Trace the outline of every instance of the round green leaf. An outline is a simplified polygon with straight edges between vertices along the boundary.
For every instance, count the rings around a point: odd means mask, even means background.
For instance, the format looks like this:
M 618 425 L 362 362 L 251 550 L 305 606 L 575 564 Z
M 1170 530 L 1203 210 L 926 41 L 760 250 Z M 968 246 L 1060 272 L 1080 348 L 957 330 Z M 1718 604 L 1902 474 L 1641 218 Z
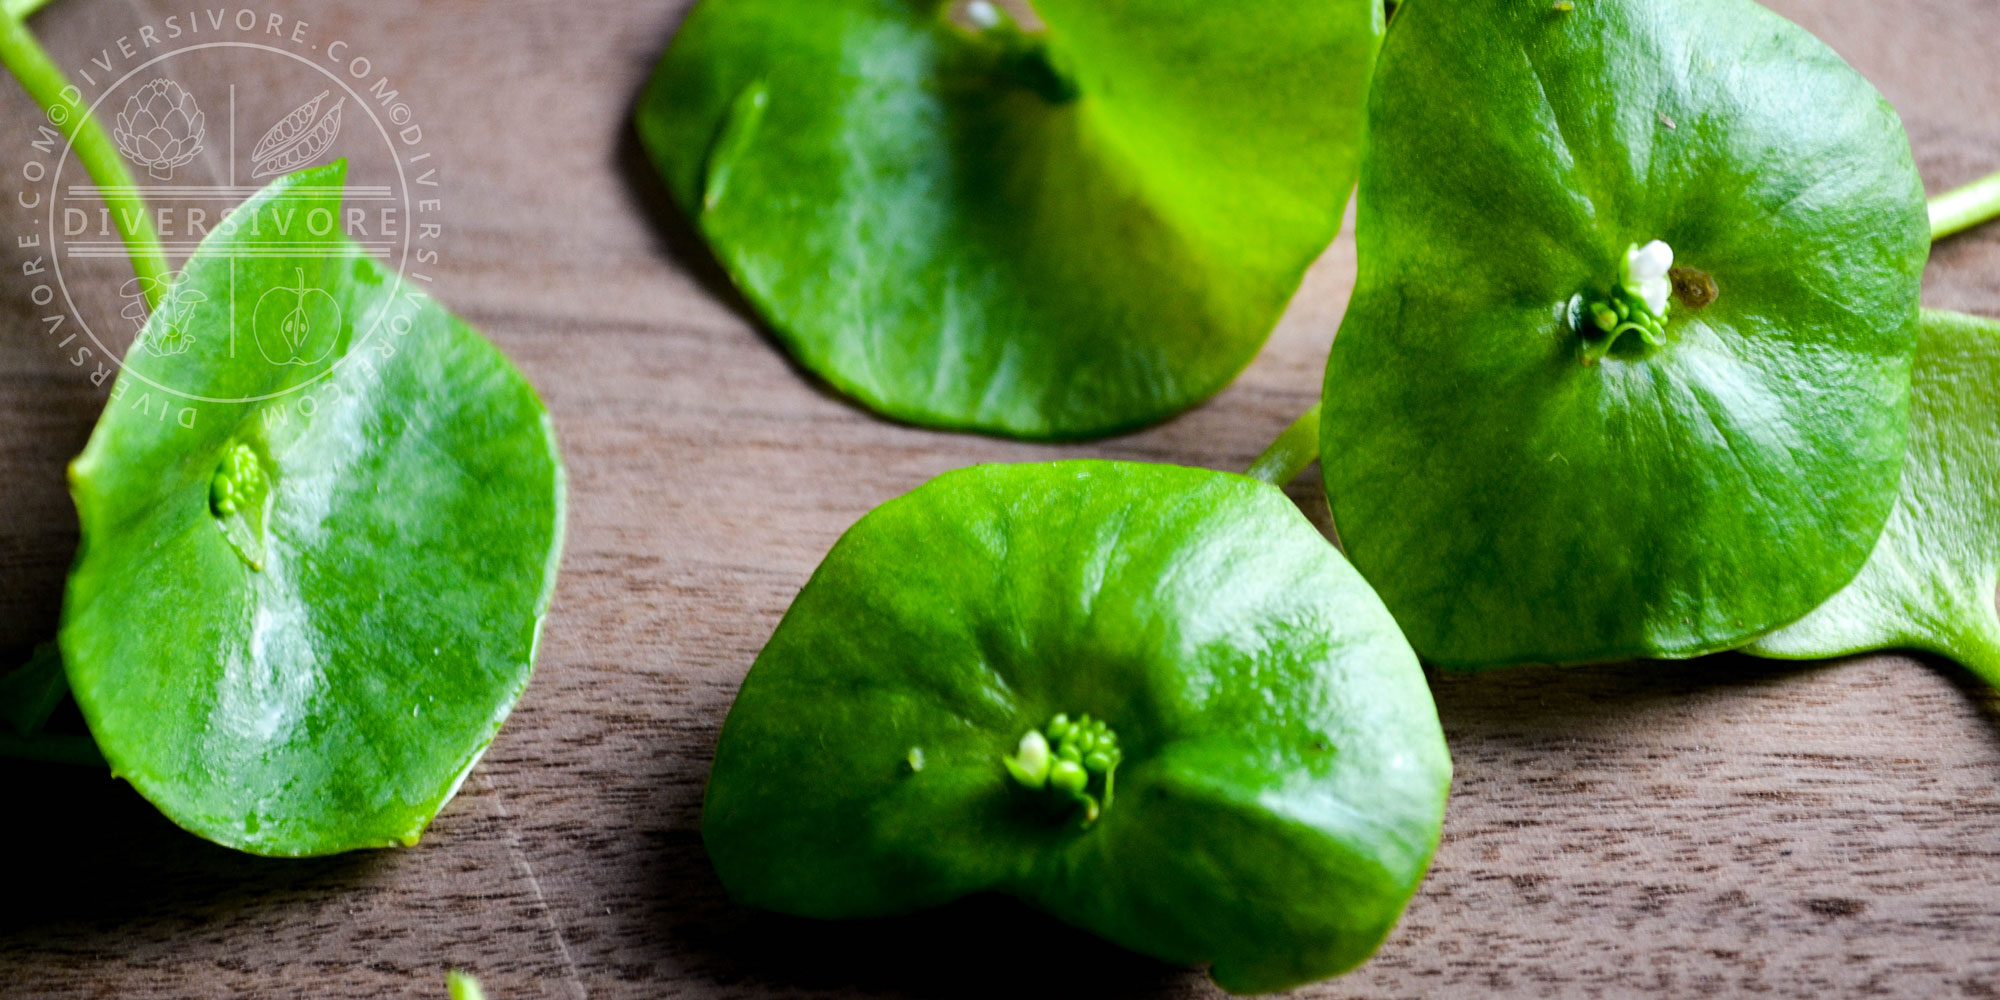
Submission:
M 75 696 L 110 767 L 186 830 L 251 853 L 292 857 L 414 842 L 484 751 L 527 682 L 561 547 L 563 479 L 551 426 L 535 393 L 501 354 L 470 328 L 338 236 L 314 232 L 311 213 L 337 207 L 345 168 L 339 164 L 284 178 L 242 206 L 203 244 L 130 353 L 107 410 L 71 474 L 83 539 L 68 591 L 60 645 Z M 299 363 L 331 344 L 323 364 Z M 286 348 L 269 358 L 258 336 Z
M 824 919 L 903 913 L 988 889 L 1014 895 L 1126 947 L 1178 963 L 1212 962 L 1215 980 L 1233 991 L 1272 991 L 1340 973 L 1365 959 L 1382 941 L 1419 882 L 1438 843 L 1451 765 L 1417 660 L 1369 588 L 1276 488 L 1242 477 L 1185 468 L 1070 461 L 1048 465 L 980 467 L 949 474 L 869 514 L 843 537 L 796 600 L 754 666 L 725 724 L 708 788 L 702 834 L 728 890 L 744 903 Z M 1102 807 L 1095 823 L 1067 792 L 1026 787 L 1011 771 L 1033 768 L 1023 738 L 1059 714 L 1095 719 L 1114 733 L 1123 762 L 1086 786 Z
M 1812 614 L 1748 647 L 1752 654 L 1783 659 L 1821 659 L 1886 648 L 1920 649 L 1952 657 L 1995 685 L 2000 685 L 2000 620 L 1994 600 L 2000 588 L 2000 378 L 2000 323 L 1956 314 L 1927 312 L 1924 316 L 1914 374 L 1912 431 L 1903 471 L 1900 496 L 1881 539 L 1857 578 Z
M 1164 419 L 1219 391 L 1254 357 L 1309 265 L 1334 236 L 1354 177 L 1362 99 L 1380 32 L 1380 0 L 1302 4 L 1272 0 L 1036 0 L 1047 29 L 1025 32 L 989 3 L 986 31 L 960 27 L 940 0 L 711 0 L 694 9 L 664 57 L 637 110 L 637 129 L 668 187 L 738 285 L 801 364 L 877 411 L 916 423 L 1036 438 L 1095 436 Z
M 1327 366 L 1322 466 L 1344 545 L 1424 657 L 1449 666 L 1687 657 L 1729 648 L 1800 617 L 1855 576 L 1890 513 L 1903 451 L 1919 282 L 1928 244 L 1925 204 L 1905 134 L 1887 102 L 1818 40 L 1749 0 L 1583 0 L 1561 7 L 1523 0 L 1408 3 L 1388 34 L 1371 98 L 1358 204 L 1359 284 Z M 1677 269 L 1659 328 L 1605 337 L 1590 304 L 1634 302 L 1622 288 L 1631 251 L 1658 239 L 1670 245 Z

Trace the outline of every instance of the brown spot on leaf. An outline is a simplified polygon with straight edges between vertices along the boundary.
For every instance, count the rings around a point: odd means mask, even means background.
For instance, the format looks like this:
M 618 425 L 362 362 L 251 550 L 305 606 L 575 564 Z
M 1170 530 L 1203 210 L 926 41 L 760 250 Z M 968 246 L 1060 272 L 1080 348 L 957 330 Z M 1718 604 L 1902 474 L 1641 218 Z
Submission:
M 1698 310 L 1706 307 L 1718 297 L 1719 289 L 1715 279 L 1707 273 L 1693 268 L 1675 267 L 1668 272 L 1672 282 L 1674 297 L 1688 308 Z

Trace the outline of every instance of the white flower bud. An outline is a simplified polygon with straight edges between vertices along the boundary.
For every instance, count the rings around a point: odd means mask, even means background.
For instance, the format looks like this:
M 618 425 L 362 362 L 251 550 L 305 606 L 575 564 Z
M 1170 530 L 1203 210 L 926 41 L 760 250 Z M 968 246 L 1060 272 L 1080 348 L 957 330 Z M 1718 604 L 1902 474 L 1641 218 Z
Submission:
M 1666 314 L 1673 285 L 1669 276 L 1675 256 L 1670 246 L 1662 241 L 1655 240 L 1630 250 L 1624 267 L 1626 288 L 1641 299 L 1654 316 L 1663 318 Z
M 1019 741 L 1015 759 L 1028 773 L 1045 776 L 1051 764 L 1050 746 L 1040 730 L 1029 730 Z
M 1662 241 L 1655 240 L 1630 252 L 1627 264 L 1628 272 L 1634 280 L 1642 282 L 1652 279 L 1666 278 L 1673 266 L 1674 254 L 1670 246 Z
M 1647 278 L 1640 282 L 1639 294 L 1651 312 L 1657 317 L 1665 318 L 1667 312 L 1669 299 L 1672 291 L 1672 281 L 1665 277 Z

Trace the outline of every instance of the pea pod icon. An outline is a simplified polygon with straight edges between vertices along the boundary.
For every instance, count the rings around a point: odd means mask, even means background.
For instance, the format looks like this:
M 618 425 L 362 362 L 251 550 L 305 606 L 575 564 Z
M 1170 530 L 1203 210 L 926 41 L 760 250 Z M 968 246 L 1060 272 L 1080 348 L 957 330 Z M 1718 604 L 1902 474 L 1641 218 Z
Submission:
M 302 269 L 295 268 L 295 285 L 280 285 L 267 290 L 260 297 L 253 314 L 253 333 L 260 351 L 272 364 L 310 366 L 323 361 L 333 350 L 342 325 L 341 311 L 336 301 L 325 291 L 307 286 Z

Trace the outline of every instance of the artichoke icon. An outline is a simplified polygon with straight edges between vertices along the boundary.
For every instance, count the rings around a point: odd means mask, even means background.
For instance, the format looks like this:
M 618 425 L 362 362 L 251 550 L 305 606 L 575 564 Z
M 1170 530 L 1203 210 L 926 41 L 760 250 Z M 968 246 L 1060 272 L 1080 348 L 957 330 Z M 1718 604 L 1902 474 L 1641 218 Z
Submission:
M 154 180 L 170 180 L 174 169 L 189 162 L 201 151 L 204 132 L 204 117 L 193 97 L 175 81 L 162 78 L 153 80 L 130 98 L 116 120 L 113 136 L 121 152 L 135 163 L 145 168 Z

